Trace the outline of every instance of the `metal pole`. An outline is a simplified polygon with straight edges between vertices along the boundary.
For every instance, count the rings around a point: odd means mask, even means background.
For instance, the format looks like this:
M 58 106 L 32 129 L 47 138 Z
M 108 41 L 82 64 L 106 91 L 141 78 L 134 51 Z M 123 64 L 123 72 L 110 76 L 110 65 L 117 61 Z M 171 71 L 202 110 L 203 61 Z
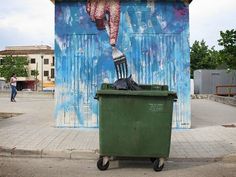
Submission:
M 35 84 L 36 88 L 36 91 L 38 91 L 37 84 L 38 86 L 38 78 L 37 80 L 38 72 L 38 62 L 36 62 L 36 66 L 35 73 L 36 77 L 35 75 L 36 80 L 35 78 L 36 81 L 35 82 L 36 86 Z
M 41 75 L 42 89 L 43 92 L 43 75 L 44 75 L 43 71 L 44 59 L 43 61 L 44 56 L 42 54 L 41 56 Z

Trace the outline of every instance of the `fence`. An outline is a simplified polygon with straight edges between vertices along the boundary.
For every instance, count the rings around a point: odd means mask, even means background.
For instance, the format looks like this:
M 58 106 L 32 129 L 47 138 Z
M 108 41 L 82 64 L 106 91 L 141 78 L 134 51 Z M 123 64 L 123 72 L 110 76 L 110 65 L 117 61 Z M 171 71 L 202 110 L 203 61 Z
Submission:
M 216 95 L 223 96 L 232 96 L 236 95 L 236 85 L 219 85 L 217 86 L 216 87 Z

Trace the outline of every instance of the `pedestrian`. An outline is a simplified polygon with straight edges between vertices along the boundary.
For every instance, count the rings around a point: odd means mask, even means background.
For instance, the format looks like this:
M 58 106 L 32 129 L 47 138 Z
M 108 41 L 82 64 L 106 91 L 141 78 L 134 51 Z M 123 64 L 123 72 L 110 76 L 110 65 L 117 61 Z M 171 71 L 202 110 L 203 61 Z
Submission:
M 11 92 L 11 102 L 16 102 L 15 98 L 17 94 L 17 89 L 16 88 L 17 80 L 16 75 L 17 74 L 13 73 L 11 79 L 10 78 Z

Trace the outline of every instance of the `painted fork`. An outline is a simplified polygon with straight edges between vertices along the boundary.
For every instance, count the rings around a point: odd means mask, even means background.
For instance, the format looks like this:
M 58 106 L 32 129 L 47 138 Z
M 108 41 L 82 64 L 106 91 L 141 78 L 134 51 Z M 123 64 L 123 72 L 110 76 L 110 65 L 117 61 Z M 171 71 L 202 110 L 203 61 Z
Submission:
M 119 79 L 123 78 L 127 78 L 128 76 L 128 68 L 126 56 L 118 49 L 114 46 L 112 46 L 112 55 L 116 71 L 117 77 Z M 104 23 L 108 36 L 110 36 L 110 30 L 106 16 L 104 22 Z

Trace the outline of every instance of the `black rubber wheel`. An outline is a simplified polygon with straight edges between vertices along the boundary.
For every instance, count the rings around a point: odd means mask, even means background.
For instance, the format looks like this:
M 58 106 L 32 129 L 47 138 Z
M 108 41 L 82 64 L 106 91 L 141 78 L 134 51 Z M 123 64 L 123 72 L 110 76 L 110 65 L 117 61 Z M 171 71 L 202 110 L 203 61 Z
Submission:
M 104 171 L 108 169 L 109 165 L 109 160 L 104 166 L 103 163 L 103 158 L 99 158 L 99 160 L 97 162 L 97 168 L 102 171 Z
M 157 158 L 150 158 L 150 160 L 153 164 Z
M 153 167 L 154 171 L 159 172 L 160 170 L 161 172 L 164 166 L 164 164 L 163 162 L 163 165 L 162 165 L 159 167 L 160 160 L 158 159 L 157 158 L 154 162 Z

